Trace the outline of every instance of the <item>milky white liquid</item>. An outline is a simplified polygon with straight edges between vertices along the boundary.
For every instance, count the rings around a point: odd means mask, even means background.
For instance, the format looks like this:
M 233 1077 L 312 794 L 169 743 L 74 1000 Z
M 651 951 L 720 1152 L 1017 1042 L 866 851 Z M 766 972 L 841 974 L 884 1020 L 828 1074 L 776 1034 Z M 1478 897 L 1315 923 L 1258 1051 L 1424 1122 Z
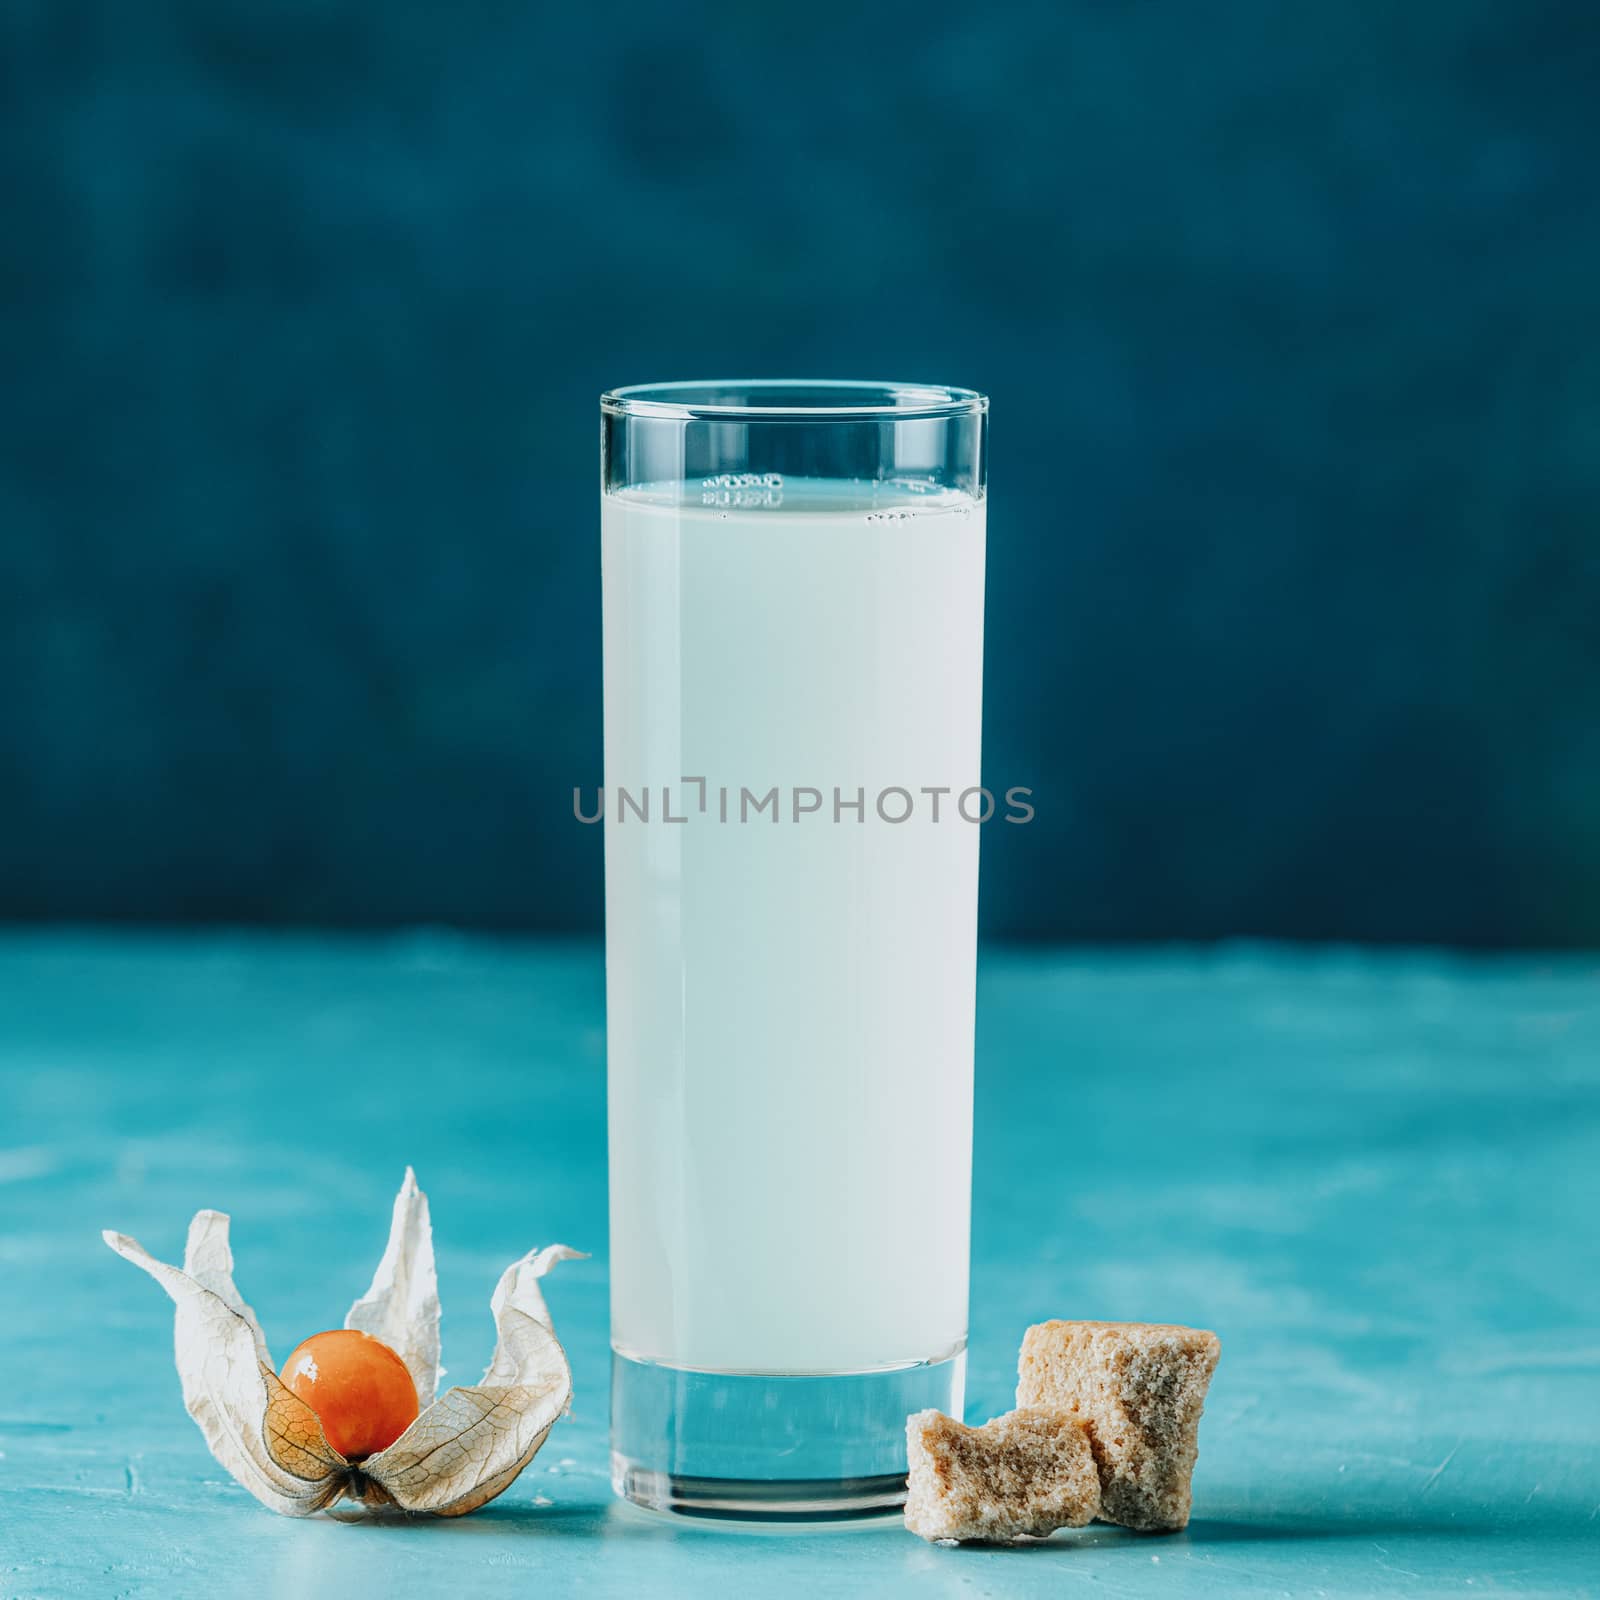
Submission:
M 955 815 L 955 795 L 979 784 L 984 505 L 965 496 L 882 485 L 791 480 L 771 494 L 718 494 L 694 485 L 606 494 L 603 509 L 607 977 L 613 1344 L 628 1356 L 718 1371 L 843 1372 L 942 1358 L 964 1343 L 967 1312 L 976 889 L 980 829 Z M 917 810 L 899 825 L 880 820 L 873 802 L 890 785 L 912 791 Z M 652 791 L 649 823 L 618 813 L 618 787 Z M 741 786 L 759 798 L 776 784 L 781 808 L 739 821 Z M 833 813 L 833 789 L 865 791 L 865 821 Z M 823 810 L 792 820 L 795 787 L 821 790 Z M 662 786 L 686 824 L 661 820 Z M 937 824 L 922 787 L 945 787 Z M 719 822 L 720 788 L 729 788 L 728 822 Z

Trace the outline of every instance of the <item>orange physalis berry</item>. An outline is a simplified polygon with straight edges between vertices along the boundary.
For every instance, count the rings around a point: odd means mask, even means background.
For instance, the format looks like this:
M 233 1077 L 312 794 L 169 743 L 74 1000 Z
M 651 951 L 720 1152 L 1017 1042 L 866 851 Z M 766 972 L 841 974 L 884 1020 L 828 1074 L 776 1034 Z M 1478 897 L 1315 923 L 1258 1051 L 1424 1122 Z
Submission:
M 387 1345 L 362 1331 L 350 1329 L 320 1332 L 303 1341 L 289 1357 L 280 1374 L 286 1387 L 316 1412 L 328 1443 L 350 1460 L 356 1461 L 390 1446 L 418 1416 L 419 1407 L 415 1384 L 401 1357 Z

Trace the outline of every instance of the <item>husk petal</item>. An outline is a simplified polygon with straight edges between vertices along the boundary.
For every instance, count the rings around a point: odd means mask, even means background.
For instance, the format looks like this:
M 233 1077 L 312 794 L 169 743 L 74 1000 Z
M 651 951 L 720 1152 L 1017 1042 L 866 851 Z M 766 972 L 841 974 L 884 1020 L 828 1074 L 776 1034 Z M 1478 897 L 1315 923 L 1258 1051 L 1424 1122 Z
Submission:
M 266 1445 L 274 1460 L 292 1475 L 307 1481 L 317 1481 L 331 1476 L 348 1477 L 349 1460 L 328 1442 L 317 1414 L 305 1401 L 288 1389 L 267 1364 L 261 1370 L 267 1397 L 267 1406 L 262 1426 Z M 334 1493 L 325 1504 L 330 1504 L 339 1496 Z
M 186 1241 L 183 1271 L 202 1287 L 214 1293 L 250 1325 L 260 1361 L 269 1367 L 273 1365 L 264 1334 L 254 1311 L 242 1298 L 233 1281 L 233 1261 L 229 1236 L 230 1220 L 229 1215 L 213 1210 L 201 1210 L 192 1219 Z
M 586 1259 L 584 1253 L 559 1244 L 531 1252 L 507 1268 L 500 1278 L 490 1302 L 497 1329 L 497 1344 L 481 1383 L 485 1385 L 524 1384 L 541 1381 L 548 1353 L 543 1342 L 530 1336 L 524 1323 L 531 1322 L 553 1335 L 553 1323 L 538 1283 L 559 1261 Z
M 259 1329 L 252 1318 L 185 1271 L 154 1259 L 133 1238 L 108 1230 L 102 1236 L 110 1248 L 157 1280 L 175 1304 L 175 1355 L 186 1407 L 218 1462 L 261 1503 L 282 1514 L 304 1517 L 334 1502 L 344 1490 L 340 1477 L 328 1471 L 315 1478 L 290 1470 L 275 1457 L 264 1428 L 269 1406 L 269 1383 L 283 1389 L 259 1355 Z M 196 1262 L 215 1283 L 219 1260 L 227 1255 L 226 1216 L 200 1213 L 191 1229 L 191 1241 L 199 1234 Z M 310 1410 L 283 1391 L 304 1412 Z
M 417 1184 L 413 1169 L 408 1166 L 393 1208 L 390 1236 L 367 1293 L 353 1304 L 345 1320 L 345 1328 L 361 1330 L 393 1348 L 401 1357 L 414 1380 L 420 1404 L 425 1408 L 436 1393 L 440 1371 L 440 1311 L 428 1200 Z
M 499 1337 L 481 1386 L 450 1388 L 425 1410 L 394 1444 L 361 1464 L 363 1472 L 378 1482 L 403 1509 L 458 1516 L 485 1504 L 509 1486 L 539 1451 L 551 1427 L 571 1402 L 571 1373 L 565 1354 L 554 1334 L 538 1281 L 557 1261 L 580 1258 L 581 1253 L 559 1244 L 526 1255 L 504 1272 L 491 1301 Z

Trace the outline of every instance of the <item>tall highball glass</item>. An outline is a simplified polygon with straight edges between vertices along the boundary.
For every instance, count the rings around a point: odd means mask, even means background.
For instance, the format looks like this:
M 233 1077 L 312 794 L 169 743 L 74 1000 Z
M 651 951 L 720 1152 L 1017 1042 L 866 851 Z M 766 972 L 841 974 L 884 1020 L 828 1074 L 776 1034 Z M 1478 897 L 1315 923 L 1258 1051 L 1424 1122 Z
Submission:
M 783 380 L 673 383 L 615 390 L 602 398 L 602 543 L 613 1476 L 619 1494 L 653 1508 L 715 1517 L 814 1520 L 885 1513 L 904 1500 L 906 1413 L 931 1405 L 960 1415 L 967 1325 L 976 908 L 982 792 L 979 788 L 987 400 L 972 391 L 928 386 Z

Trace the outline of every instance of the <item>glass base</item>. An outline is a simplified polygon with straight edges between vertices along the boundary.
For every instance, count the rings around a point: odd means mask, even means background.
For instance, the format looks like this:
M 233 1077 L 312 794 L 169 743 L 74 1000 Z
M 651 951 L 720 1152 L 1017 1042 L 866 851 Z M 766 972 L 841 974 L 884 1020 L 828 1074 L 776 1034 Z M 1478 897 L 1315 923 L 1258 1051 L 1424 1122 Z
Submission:
M 704 1372 L 640 1360 L 612 1351 L 612 1482 L 619 1496 L 649 1509 L 705 1518 L 792 1523 L 841 1520 L 897 1514 L 904 1503 L 906 1488 L 905 1418 L 930 1406 L 960 1418 L 964 1394 L 965 1350 L 944 1358 L 886 1370 L 829 1375 L 786 1375 Z

